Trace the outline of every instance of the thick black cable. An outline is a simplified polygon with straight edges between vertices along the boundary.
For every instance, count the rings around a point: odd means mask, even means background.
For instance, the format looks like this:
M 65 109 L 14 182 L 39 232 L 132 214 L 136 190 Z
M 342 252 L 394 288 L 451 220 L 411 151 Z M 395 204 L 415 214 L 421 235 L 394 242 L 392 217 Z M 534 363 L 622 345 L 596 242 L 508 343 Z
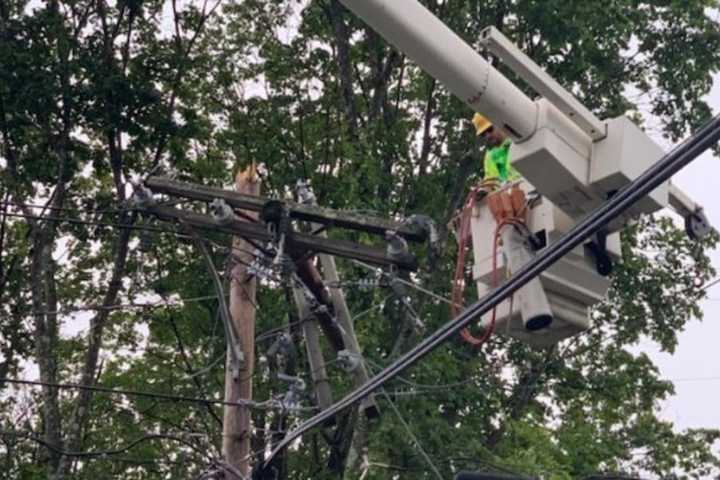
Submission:
M 269 466 L 276 454 L 284 449 L 310 429 L 319 426 L 353 404 L 363 399 L 419 360 L 508 297 L 622 213 L 644 196 L 650 193 L 701 154 L 720 140 L 720 115 L 711 120 L 697 132 L 676 147 L 580 222 L 568 232 L 521 268 L 509 279 L 470 306 L 454 319 L 448 322 L 369 381 L 323 411 L 303 423 L 279 442 L 266 459 L 263 468 Z

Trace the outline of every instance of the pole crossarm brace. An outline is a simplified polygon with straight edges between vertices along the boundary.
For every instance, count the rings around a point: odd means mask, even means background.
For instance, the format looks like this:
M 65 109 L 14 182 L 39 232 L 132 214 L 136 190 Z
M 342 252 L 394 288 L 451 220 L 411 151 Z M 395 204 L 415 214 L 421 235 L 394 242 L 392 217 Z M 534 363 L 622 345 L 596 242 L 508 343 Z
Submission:
M 426 239 L 426 232 L 414 225 L 396 221 L 351 212 L 284 201 L 284 205 L 288 210 L 291 219 L 313 222 L 327 226 L 333 226 L 362 231 L 383 236 L 388 231 L 393 231 L 410 241 L 421 242 Z M 218 199 L 224 200 L 231 207 L 244 210 L 261 211 L 270 202 L 278 202 L 264 197 L 246 195 L 229 190 L 178 181 L 163 177 L 149 177 L 145 182 L 146 187 L 155 192 L 208 202 Z
M 361 260 L 378 265 L 395 265 L 404 270 L 417 271 L 417 259 L 411 254 L 400 256 L 390 256 L 383 250 L 344 240 L 324 238 L 295 232 L 290 232 L 288 236 L 289 245 L 296 250 L 317 252 Z M 225 222 L 218 221 L 207 215 L 156 204 L 144 205 L 143 209 L 163 219 L 173 219 L 189 225 L 205 229 L 209 229 L 264 242 L 272 241 L 273 236 L 262 224 L 243 221 L 235 218 Z

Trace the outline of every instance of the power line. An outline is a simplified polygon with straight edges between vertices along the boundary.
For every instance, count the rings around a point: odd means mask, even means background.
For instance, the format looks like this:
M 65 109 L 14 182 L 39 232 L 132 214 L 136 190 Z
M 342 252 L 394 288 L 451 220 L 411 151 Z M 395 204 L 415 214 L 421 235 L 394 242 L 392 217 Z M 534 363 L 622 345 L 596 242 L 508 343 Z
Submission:
M 692 382 L 715 381 L 720 381 L 720 376 L 711 376 L 709 377 L 693 377 L 685 378 L 671 379 L 667 379 L 668 381 L 673 382 Z
M 195 231 L 191 230 L 192 235 L 197 246 L 200 249 L 214 284 L 219 302 L 220 316 L 222 320 L 225 331 L 227 343 L 227 349 L 231 352 L 234 368 L 239 369 L 244 361 L 244 357 L 238 339 L 239 337 L 229 311 L 225 297 L 221 278 L 213 262 L 212 257 L 205 243 Z
M 12 431 L 0 430 L 0 434 L 10 436 L 14 436 L 31 440 L 60 455 L 70 457 L 80 458 L 87 457 L 102 457 L 121 454 L 126 452 L 144 442 L 160 439 L 172 440 L 181 443 L 186 446 L 199 453 L 205 454 L 204 450 L 199 450 L 197 446 L 177 436 L 168 434 L 149 433 L 133 441 L 122 447 L 115 449 L 90 451 L 78 452 L 66 451 L 36 436 L 31 432 Z
M 100 215 L 105 214 L 112 214 L 126 212 L 132 210 L 131 208 L 103 209 L 100 210 L 96 209 L 84 209 L 65 207 L 57 207 L 46 205 L 9 201 L 0 202 L 0 206 L 11 206 L 21 208 L 37 208 L 45 210 L 57 211 L 74 212 L 82 211 L 86 213 L 91 213 Z
M 87 209 L 80 207 L 76 208 L 64 207 L 57 207 L 46 205 L 9 201 L 0 202 L 0 206 L 12 206 L 20 208 L 37 208 L 45 210 L 58 211 L 73 212 L 71 213 L 82 212 L 99 215 L 123 213 L 130 211 L 140 211 L 140 209 L 132 207 L 133 206 L 111 209 Z M 186 203 L 190 200 L 184 199 L 162 202 L 158 202 L 158 205 L 167 206 L 176 206 L 180 204 Z
M 718 277 L 703 286 L 698 290 L 700 291 L 706 291 L 710 288 L 719 283 L 720 283 L 720 277 Z M 711 300 L 713 299 L 708 299 Z
M 420 454 L 426 462 L 432 471 L 439 480 L 444 480 L 439 470 L 433 461 L 424 449 L 407 422 L 404 418 L 399 410 L 392 400 L 388 395 L 384 389 L 380 389 L 380 393 L 388 402 L 390 407 L 393 411 Z M 372 373 L 371 367 L 366 362 L 366 368 Z
M 428 295 L 437 300 L 452 305 L 456 305 L 463 309 L 464 305 L 456 304 L 450 300 L 432 291 L 393 275 L 383 270 L 358 260 L 350 260 L 355 264 L 375 272 L 379 272 L 382 275 L 425 294 Z
M 101 311 L 106 310 L 110 311 L 119 310 L 133 310 L 137 309 L 142 310 L 154 309 L 168 307 L 184 306 L 187 303 L 201 302 L 207 300 L 217 299 L 217 295 L 202 296 L 186 298 L 180 298 L 176 300 L 168 300 L 156 302 L 138 303 L 133 302 L 129 303 L 108 305 L 90 304 L 75 306 L 70 306 L 51 311 L 33 311 L 27 312 L 27 315 L 57 315 L 77 312 L 90 311 Z
M 2 215 L 10 217 L 59 222 L 82 225 L 140 230 L 163 233 L 169 233 L 175 235 L 176 237 L 190 240 L 192 237 L 173 230 L 147 225 L 125 224 L 114 222 L 102 222 L 69 217 L 42 215 L 30 215 L 22 213 L 15 213 L 7 212 Z
M 159 399 L 176 402 L 184 402 L 214 405 L 233 406 L 239 406 L 267 410 L 275 408 L 272 401 L 261 402 L 245 401 L 230 402 L 222 400 L 207 399 L 160 393 L 147 392 L 123 389 L 116 389 L 100 386 L 96 386 L 66 383 L 57 383 L 7 378 L 0 378 L 0 383 L 7 382 L 7 383 L 31 386 L 35 387 L 40 386 L 62 389 L 79 390 L 84 390 L 111 394 L 116 395 L 124 395 Z
M 6 212 L 1 215 L 20 218 L 61 222 L 91 226 L 122 228 L 137 230 L 171 234 L 180 239 L 189 240 L 194 240 L 193 236 L 174 230 L 155 226 L 132 224 L 125 224 L 114 222 L 102 222 L 71 217 L 40 215 L 30 215 L 22 213 L 16 213 Z M 215 247 L 231 253 L 235 250 L 253 255 L 255 258 L 259 258 L 258 253 L 232 246 L 227 246 L 221 245 L 211 239 L 200 236 L 206 241 L 210 243 Z
M 571 229 L 521 268 L 511 277 L 470 306 L 454 319 L 448 322 L 363 385 L 352 391 L 342 399 L 306 421 L 285 436 L 267 456 L 264 465 L 268 466 L 276 454 L 285 448 L 307 431 L 322 424 L 342 410 L 363 399 L 437 348 L 462 329 L 490 310 L 549 267 L 608 223 L 663 183 L 720 139 L 720 114 L 685 141 L 676 147 L 578 223 Z
M 435 390 L 445 390 L 474 383 L 477 379 L 472 378 L 457 382 L 442 384 L 423 384 L 412 381 L 404 377 L 398 375 L 396 378 L 401 382 L 413 387 L 430 391 Z M 382 369 L 383 366 L 366 358 L 365 361 L 375 367 Z

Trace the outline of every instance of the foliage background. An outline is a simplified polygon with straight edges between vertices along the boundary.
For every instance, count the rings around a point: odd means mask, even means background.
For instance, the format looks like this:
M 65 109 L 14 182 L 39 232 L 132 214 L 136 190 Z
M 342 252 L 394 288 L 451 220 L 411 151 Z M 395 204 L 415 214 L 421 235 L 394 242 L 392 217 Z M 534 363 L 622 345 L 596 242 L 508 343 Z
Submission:
M 36 376 L 47 383 L 74 382 L 198 397 L 218 397 L 222 389 L 224 344 L 212 298 L 165 307 L 166 300 L 212 296 L 212 285 L 196 248 L 172 232 L 174 228 L 128 210 L 129 182 L 156 171 L 207 184 L 230 186 L 234 172 L 254 161 L 265 164 L 264 194 L 284 197 L 298 178 L 309 178 L 322 205 L 403 217 L 422 211 L 444 226 L 477 176 L 481 147 L 474 142 L 467 109 L 333 0 L 184 2 L 151 0 L 77 0 L 30 3 L 23 0 L 0 0 L 0 325 L 0 379 Z M 658 403 L 674 391 L 647 357 L 630 349 L 642 336 L 671 352 L 686 321 L 700 315 L 698 286 L 714 276 L 703 246 L 692 245 L 668 218 L 646 218 L 624 233 L 623 259 L 606 302 L 594 311 L 595 328 L 545 353 L 496 337 L 477 354 L 458 342 L 440 350 L 393 385 L 395 403 L 424 448 L 447 476 L 459 468 L 502 468 L 550 478 L 569 478 L 614 471 L 695 478 L 717 475 L 719 460 L 710 448 L 720 433 L 709 429 L 678 432 L 658 417 Z M 720 60 L 720 30 L 716 21 L 717 1 L 604 2 L 429 0 L 422 2 L 473 46 L 479 29 L 492 23 L 514 39 L 523 49 L 602 118 L 627 113 L 642 124 L 648 111 L 669 140 L 681 139 L 710 116 L 703 99 Z M 219 408 L 57 389 L 30 389 L 1 381 L 0 458 L 4 478 L 193 478 L 220 452 Z M 351 418 L 345 440 L 356 430 L 355 447 L 366 448 L 367 456 L 338 463 L 327 459 L 348 453 L 342 442 L 329 446 L 318 432 L 287 455 L 286 478 L 358 478 L 420 478 L 432 475 L 387 404 L 380 423 L 368 426 Z M 404 309 L 383 290 L 368 291 L 347 291 L 353 313 L 379 306 L 357 320 L 357 329 L 368 360 L 382 365 L 417 341 Z M 455 252 L 450 235 L 441 231 L 447 249 L 418 277 L 423 286 L 447 297 Z M 282 291 L 266 287 L 259 291 L 259 332 L 283 324 L 291 314 Z M 414 292 L 414 304 L 430 331 L 449 319 L 446 306 Z M 280 392 L 277 383 L 258 377 L 257 399 Z M 344 279 L 366 278 L 368 272 L 341 261 Z M 142 301 L 158 302 L 158 307 L 113 309 L 106 307 Z M 337 398 L 350 387 L 339 371 L 333 375 Z M 119 450 L 117 455 L 68 456 L 61 453 Z M 271 429 L 272 418 L 257 414 L 256 426 Z M 217 266 L 226 261 L 225 250 L 215 246 Z M 205 234 L 218 245 L 228 245 L 228 238 Z M 266 439 L 259 429 L 254 444 L 260 451 Z

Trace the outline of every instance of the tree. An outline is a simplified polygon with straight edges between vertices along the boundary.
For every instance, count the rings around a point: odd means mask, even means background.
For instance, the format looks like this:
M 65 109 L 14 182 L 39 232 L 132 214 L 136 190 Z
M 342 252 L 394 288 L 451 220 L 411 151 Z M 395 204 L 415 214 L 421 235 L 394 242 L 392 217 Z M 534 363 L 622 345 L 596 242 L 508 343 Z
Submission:
M 176 227 L 129 211 L 129 181 L 159 170 L 202 183 L 231 186 L 234 171 L 254 160 L 265 164 L 268 195 L 284 196 L 298 178 L 310 178 L 321 205 L 406 216 L 419 212 L 431 215 L 443 229 L 475 178 L 480 159 L 466 108 L 334 0 L 318 0 L 308 3 L 255 1 L 211 3 L 54 1 L 38 6 L 8 0 L 0 1 L 0 173 L 3 203 L 0 242 L 1 379 L 38 375 L 45 384 L 76 382 L 189 397 L 216 398 L 221 390 L 224 345 L 211 281 L 196 249 Z M 658 417 L 657 402 L 673 392 L 648 359 L 627 349 L 641 337 L 648 337 L 671 352 L 685 323 L 700 315 L 698 285 L 715 274 L 704 252 L 716 239 L 695 246 L 667 218 L 647 218 L 624 233 L 624 261 L 615 274 L 608 301 L 594 311 L 594 329 L 544 353 L 496 336 L 477 354 L 458 342 L 443 348 L 386 389 L 404 420 L 443 473 L 482 465 L 562 478 L 619 470 L 700 478 L 719 466 L 711 448 L 718 431 L 676 432 Z M 423 3 L 472 45 L 482 27 L 495 24 L 602 118 L 628 113 L 642 123 L 644 111 L 660 119 L 662 134 L 672 141 L 682 137 L 710 116 L 703 98 L 720 61 L 718 26 L 709 12 L 718 2 L 495 2 L 431 0 Z M 3 383 L 2 458 L 7 478 L 161 478 L 198 476 L 220 452 L 219 405 L 46 387 L 35 390 Z M 357 478 L 432 477 L 431 472 L 388 403 L 381 398 L 382 420 L 369 426 L 348 414 L 338 437 L 317 431 L 284 458 L 286 478 Z M 357 315 L 356 328 L 368 361 L 375 369 L 417 341 L 409 312 L 386 291 L 347 290 L 348 302 Z M 258 291 L 258 332 L 279 327 L 294 315 L 282 289 L 267 281 Z M 454 252 L 444 229 L 444 253 L 418 277 L 424 287 L 448 296 Z M 253 450 L 258 452 L 297 418 L 256 411 Z M 413 302 L 429 332 L 449 319 L 446 306 L 415 292 Z M 203 231 L 221 272 L 230 239 Z M 286 386 L 259 375 L 255 387 L 258 400 L 285 393 Z M 340 261 L 343 278 L 351 281 L 369 276 L 365 269 Z M 335 368 L 330 375 L 337 396 L 351 388 L 351 381 Z M 277 336 L 259 337 L 258 354 L 263 356 Z M 663 258 L 649 258 L 646 250 L 665 252 Z M 298 373 L 308 375 L 300 354 Z M 351 438 L 356 452 L 346 461 Z

